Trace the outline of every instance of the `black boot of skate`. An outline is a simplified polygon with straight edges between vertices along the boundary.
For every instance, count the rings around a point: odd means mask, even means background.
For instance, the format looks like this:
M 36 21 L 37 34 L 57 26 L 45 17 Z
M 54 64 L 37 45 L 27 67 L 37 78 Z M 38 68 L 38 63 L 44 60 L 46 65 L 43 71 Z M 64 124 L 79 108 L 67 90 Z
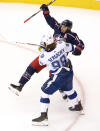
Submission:
M 42 112 L 40 117 L 36 118 L 32 120 L 32 125 L 39 126 L 48 126 L 48 119 L 47 112 Z
M 22 86 L 19 82 L 18 84 L 14 85 L 16 84 L 10 84 L 10 85 L 9 89 L 14 93 L 19 96 L 19 93 L 22 91 L 23 85 Z
M 72 111 L 82 111 L 83 109 L 81 102 L 80 100 L 78 103 L 78 104 L 73 107 L 69 107 L 69 110 Z

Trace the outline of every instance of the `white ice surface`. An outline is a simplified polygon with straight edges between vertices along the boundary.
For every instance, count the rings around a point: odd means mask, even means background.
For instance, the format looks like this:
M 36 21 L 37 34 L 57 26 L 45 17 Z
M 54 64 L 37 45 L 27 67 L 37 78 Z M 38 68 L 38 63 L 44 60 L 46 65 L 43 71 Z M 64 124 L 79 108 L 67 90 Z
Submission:
M 10 83 L 17 82 L 29 64 L 38 54 L 37 47 L 22 45 L 17 45 L 10 41 L 30 42 L 34 43 L 39 44 L 42 35 L 48 32 L 54 33 L 53 31 L 46 23 L 43 17 L 42 13 L 40 13 L 33 18 L 31 20 L 24 24 L 24 20 L 30 16 L 34 13 L 39 10 L 39 5 L 15 4 L 6 4 L 0 3 L 0 87 L 0 131 L 41 131 L 56 131 L 54 130 L 61 131 L 89 131 L 87 130 L 96 131 L 100 131 L 100 102 L 99 104 L 100 96 L 100 43 L 100 11 L 79 9 L 73 8 L 62 7 L 58 7 L 50 6 L 50 11 L 52 16 L 53 16 L 60 22 L 65 19 L 69 19 L 73 21 L 73 31 L 78 33 L 79 37 L 84 41 L 85 45 L 85 49 L 81 56 L 69 56 L 72 61 L 74 69 L 75 76 L 74 81 L 74 86 L 78 92 L 84 106 L 85 115 L 80 117 L 77 113 L 73 113 L 68 110 L 68 104 L 66 101 L 62 100 L 61 96 L 58 92 L 51 96 L 51 102 L 49 110 L 49 127 L 35 127 L 31 125 L 31 120 L 36 117 L 40 115 L 40 105 L 39 101 L 40 97 L 40 89 L 42 85 L 48 77 L 48 71 L 45 69 L 38 74 L 39 75 L 35 74 L 29 82 L 25 86 L 19 97 L 16 96 L 10 92 L 8 88 Z M 3 42 L 4 38 L 5 36 L 7 42 Z

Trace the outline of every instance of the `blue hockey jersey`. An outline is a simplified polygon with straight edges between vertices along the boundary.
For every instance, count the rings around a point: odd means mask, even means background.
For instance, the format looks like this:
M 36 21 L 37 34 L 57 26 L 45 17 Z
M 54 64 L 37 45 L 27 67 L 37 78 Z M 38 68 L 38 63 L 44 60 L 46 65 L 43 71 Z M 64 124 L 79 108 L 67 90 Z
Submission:
M 53 29 L 54 29 L 54 37 L 58 37 L 63 38 L 65 42 L 70 43 L 77 46 L 79 43 L 79 45 L 83 45 L 84 47 L 84 45 L 83 41 L 79 39 L 78 35 L 75 33 L 70 31 L 66 33 L 62 33 L 60 27 L 61 29 L 60 23 L 59 23 L 52 17 L 50 15 L 46 16 L 44 14 L 44 16 L 46 20 L 48 25 Z

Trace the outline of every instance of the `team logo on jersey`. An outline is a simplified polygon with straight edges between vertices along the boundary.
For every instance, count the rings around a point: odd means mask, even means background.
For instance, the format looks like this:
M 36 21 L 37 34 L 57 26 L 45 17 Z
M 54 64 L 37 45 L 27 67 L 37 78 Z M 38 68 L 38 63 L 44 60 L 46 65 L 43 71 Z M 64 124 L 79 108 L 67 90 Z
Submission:
M 44 56 L 44 54 L 43 54 L 39 57 L 43 58 Z

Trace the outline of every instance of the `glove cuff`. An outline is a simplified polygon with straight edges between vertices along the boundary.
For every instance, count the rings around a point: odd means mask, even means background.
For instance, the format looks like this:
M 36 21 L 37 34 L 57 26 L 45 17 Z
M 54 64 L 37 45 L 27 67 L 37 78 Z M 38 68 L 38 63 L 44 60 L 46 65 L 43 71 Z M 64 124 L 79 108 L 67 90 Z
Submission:
M 71 53 L 76 56 L 82 55 L 81 54 L 81 52 L 80 52 L 75 51 Z
M 50 12 L 49 11 L 48 9 L 47 11 L 43 11 L 43 15 L 46 16 L 48 16 Z

